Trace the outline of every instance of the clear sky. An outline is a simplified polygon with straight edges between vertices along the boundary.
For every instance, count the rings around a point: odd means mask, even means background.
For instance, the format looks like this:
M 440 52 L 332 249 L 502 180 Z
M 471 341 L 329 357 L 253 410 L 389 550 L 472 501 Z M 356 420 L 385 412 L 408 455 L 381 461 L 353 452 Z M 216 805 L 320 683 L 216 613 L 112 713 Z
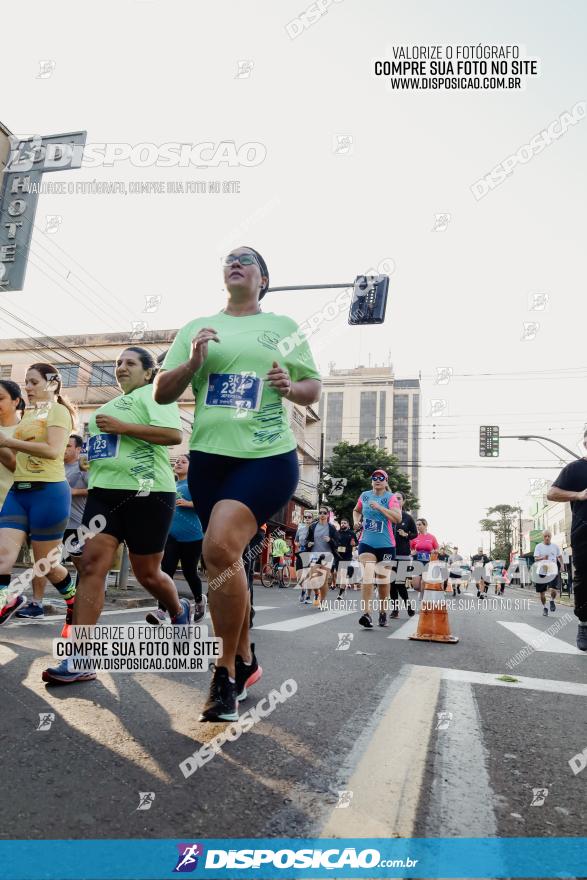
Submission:
M 538 445 L 503 440 L 500 460 L 487 463 L 478 457 L 478 425 L 499 424 L 504 434 L 547 433 L 574 449 L 585 423 L 585 278 L 584 273 L 586 120 L 579 121 L 484 198 L 475 200 L 470 185 L 587 96 L 585 54 L 586 8 L 584 2 L 420 2 L 417 6 L 386 0 L 341 0 L 293 40 L 285 28 L 305 8 L 299 0 L 209 3 L 167 0 L 106 0 L 90 17 L 69 1 L 57 8 L 37 1 L 27 5 L 27 27 L 14 21 L 4 34 L 1 62 L 3 87 L 0 118 L 14 133 L 29 134 L 88 129 L 88 144 L 257 143 L 266 159 L 254 167 L 137 167 L 128 161 L 45 176 L 44 181 L 107 182 L 240 181 L 240 193 L 43 194 L 40 198 L 25 292 L 2 295 L 2 304 L 46 333 L 122 332 L 144 318 L 151 328 L 171 328 L 223 306 L 220 255 L 235 244 L 251 244 L 266 256 L 273 284 L 346 281 L 379 264 L 393 265 L 386 324 L 371 329 L 349 328 L 344 315 L 321 328 L 312 341 L 321 369 L 392 362 L 398 377 L 422 376 L 423 396 L 421 509 L 436 536 L 470 551 L 480 542 L 478 522 L 487 507 L 499 503 L 529 505 L 530 479 L 555 477 L 558 459 Z M 374 59 L 392 58 L 393 44 L 519 44 L 527 58 L 539 58 L 540 74 L 518 91 L 394 91 L 372 72 Z M 332 293 L 273 294 L 266 307 L 303 321 L 327 304 Z M 25 335 L 0 314 L 0 337 Z M 155 314 L 142 314 L 146 294 L 163 298 Z M 549 294 L 545 310 L 530 310 L 529 296 Z M 434 383 L 439 366 L 454 371 L 448 385 Z M 57 232 L 45 233 L 47 214 L 62 217 Z M 535 338 L 523 338 L 523 322 L 538 322 Z M 435 229 L 437 214 L 451 214 L 446 229 Z M 55 63 L 50 76 L 39 76 L 41 60 Z M 441 415 L 431 416 L 433 400 L 445 400 Z M 339 137 L 353 139 L 350 149 L 335 149 Z

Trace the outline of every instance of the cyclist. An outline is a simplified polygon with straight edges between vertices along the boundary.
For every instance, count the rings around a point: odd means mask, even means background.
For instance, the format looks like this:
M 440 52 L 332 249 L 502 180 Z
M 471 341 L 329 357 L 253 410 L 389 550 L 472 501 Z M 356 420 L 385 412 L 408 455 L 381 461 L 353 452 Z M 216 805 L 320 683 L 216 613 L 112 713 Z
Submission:
M 360 561 L 364 568 L 362 587 L 362 608 L 364 612 L 359 621 L 360 625 L 368 629 L 373 628 L 371 606 L 375 563 L 390 562 L 395 559 L 396 547 L 393 525 L 401 522 L 401 510 L 398 499 L 389 489 L 387 472 L 382 469 L 376 469 L 371 476 L 371 489 L 361 493 L 353 512 L 355 530 L 362 524 L 362 534 L 358 549 Z M 390 591 L 390 576 L 386 580 L 378 571 L 379 615 L 378 624 L 382 627 L 387 626 L 387 615 L 385 607 Z
M 161 570 L 161 562 L 168 533 L 176 507 L 175 482 L 166 447 L 181 443 L 182 435 L 178 405 L 163 406 L 153 401 L 152 384 L 157 367 L 151 352 L 137 346 L 128 346 L 116 360 L 115 375 L 122 393 L 101 406 L 89 420 L 88 459 L 90 463 L 89 491 L 83 518 L 84 526 L 100 515 L 105 520 L 105 528 L 84 545 L 74 619 L 75 625 L 94 625 L 98 620 L 104 603 L 104 582 L 120 543 L 126 543 L 134 573 L 139 583 L 170 612 L 172 624 L 189 624 L 190 606 L 188 600 L 179 598 L 173 580 Z M 65 684 L 96 678 L 96 671 L 69 671 L 66 659 L 56 667 L 45 669 L 43 681 Z
M 0 516 L 0 625 L 5 623 L 24 605 L 25 597 L 21 594 L 10 595 L 11 572 L 27 534 L 30 536 L 33 553 L 37 562 L 55 560 L 70 513 L 71 494 L 64 470 L 64 451 L 74 425 L 75 411 L 72 404 L 61 394 L 62 378 L 53 365 L 41 362 L 31 365 L 26 372 L 25 389 L 30 404 L 12 435 L 0 430 L 0 447 L 16 453 L 16 464 L 13 484 L 7 495 Z M 64 598 L 66 605 L 66 626 L 70 621 L 76 590 L 69 573 L 63 565 L 52 561 L 46 576 Z
M 278 530 L 272 540 L 272 547 L 271 552 L 274 576 L 278 581 L 278 587 L 284 586 L 282 582 L 278 577 L 278 573 L 280 568 L 287 564 L 285 557 L 289 554 L 290 548 L 284 537 L 283 532 L 279 531 Z
M 203 552 L 211 582 L 228 572 L 220 587 L 207 593 L 216 636 L 223 639 L 223 652 L 215 668 L 208 697 L 200 719 L 207 721 L 234 721 L 238 716 L 237 701 L 245 698 L 248 686 L 262 676 L 249 637 L 249 602 L 245 572 L 239 564 L 243 551 L 259 527 L 289 501 L 300 478 L 295 439 L 282 398 L 306 406 L 318 401 L 321 390 L 320 377 L 305 339 L 299 338 L 297 324 L 289 317 L 262 312 L 259 303 L 269 287 L 269 273 L 263 257 L 251 247 L 234 248 L 224 261 L 224 279 L 228 292 L 228 303 L 222 312 L 193 320 L 178 332 L 155 385 L 155 399 L 164 404 L 178 399 L 190 383 L 197 402 L 190 448 L 189 484 L 205 533 Z M 283 357 L 277 343 L 285 341 L 290 352 Z
M 202 582 L 198 572 L 198 566 L 202 551 L 203 535 L 201 524 L 194 507 L 187 483 L 187 476 L 189 465 L 189 456 L 180 454 L 172 467 L 176 478 L 176 495 L 175 508 L 161 563 L 161 570 L 173 580 L 180 564 L 182 573 L 192 593 L 194 600 L 194 623 L 205 617 L 206 600 L 202 593 Z M 159 602 L 157 610 L 147 614 L 146 621 L 154 625 L 159 625 L 166 621 L 166 610 L 163 603 Z
M 400 568 L 400 562 L 411 562 L 410 543 L 418 534 L 413 517 L 403 509 L 405 499 L 403 493 L 397 491 L 395 495 L 400 506 L 401 516 L 401 521 L 393 526 L 396 543 L 396 558 L 398 565 L 395 579 L 391 582 L 390 595 L 392 603 L 392 610 L 389 618 L 399 618 L 399 597 L 403 600 L 409 617 L 414 616 L 415 612 L 410 602 L 405 582 L 407 576 L 402 572 L 408 567 L 404 565 Z

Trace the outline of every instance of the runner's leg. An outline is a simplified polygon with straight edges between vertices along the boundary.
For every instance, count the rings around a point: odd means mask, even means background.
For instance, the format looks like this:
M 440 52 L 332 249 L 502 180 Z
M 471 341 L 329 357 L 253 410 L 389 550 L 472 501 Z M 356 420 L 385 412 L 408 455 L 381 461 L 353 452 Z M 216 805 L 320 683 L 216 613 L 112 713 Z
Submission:
M 223 640 L 222 656 L 218 658 L 217 666 L 225 667 L 232 679 L 235 674 L 235 659 L 237 652 L 246 664 L 251 655 L 249 640 L 249 604 L 248 587 L 242 557 L 245 548 L 257 530 L 256 520 L 249 508 L 241 502 L 229 499 L 217 502 L 212 511 L 204 539 L 203 550 L 208 572 L 208 598 L 215 636 Z

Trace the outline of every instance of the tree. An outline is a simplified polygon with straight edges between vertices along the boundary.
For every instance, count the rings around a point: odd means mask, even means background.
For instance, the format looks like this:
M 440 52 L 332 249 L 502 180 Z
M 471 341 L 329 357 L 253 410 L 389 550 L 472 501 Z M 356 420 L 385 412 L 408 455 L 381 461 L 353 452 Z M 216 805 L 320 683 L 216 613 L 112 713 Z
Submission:
M 328 502 L 338 518 L 347 517 L 352 525 L 352 512 L 361 493 L 370 487 L 370 477 L 374 470 L 381 468 L 385 470 L 389 477 L 389 486 L 392 491 L 401 491 L 405 498 L 404 505 L 405 510 L 414 510 L 418 504 L 417 498 L 412 494 L 411 485 L 407 477 L 398 467 L 397 458 L 386 451 L 375 447 L 372 443 L 349 444 L 348 442 L 341 442 L 334 447 L 332 456 L 326 464 L 325 470 L 328 475 L 318 489 L 328 496 L 328 489 L 332 485 L 328 477 L 336 478 L 341 477 L 346 478 L 347 482 L 342 495 L 329 497 Z
M 482 519 L 479 523 L 482 531 L 488 531 L 494 535 L 494 546 L 492 554 L 494 559 L 502 559 L 509 563 L 513 547 L 512 543 L 513 525 L 514 521 L 520 514 L 520 508 L 505 504 L 501 504 L 487 509 L 487 518 Z M 491 517 L 497 515 L 497 519 Z

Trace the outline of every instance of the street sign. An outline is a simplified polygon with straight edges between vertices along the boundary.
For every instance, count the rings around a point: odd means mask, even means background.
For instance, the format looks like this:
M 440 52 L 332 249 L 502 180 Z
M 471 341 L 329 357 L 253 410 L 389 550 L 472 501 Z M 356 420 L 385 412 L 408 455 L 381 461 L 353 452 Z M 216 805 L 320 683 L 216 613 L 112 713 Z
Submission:
M 34 220 L 41 184 L 42 175 L 47 172 L 59 170 L 68 170 L 80 168 L 87 131 L 20 139 L 9 134 L 10 149 L 7 155 L 5 140 L 0 145 L 0 291 L 17 291 L 23 289 Z M 6 135 L 4 127 L 1 132 Z
M 480 426 L 479 433 L 479 455 L 482 457 L 499 457 L 499 426 Z

